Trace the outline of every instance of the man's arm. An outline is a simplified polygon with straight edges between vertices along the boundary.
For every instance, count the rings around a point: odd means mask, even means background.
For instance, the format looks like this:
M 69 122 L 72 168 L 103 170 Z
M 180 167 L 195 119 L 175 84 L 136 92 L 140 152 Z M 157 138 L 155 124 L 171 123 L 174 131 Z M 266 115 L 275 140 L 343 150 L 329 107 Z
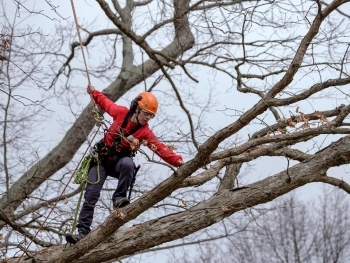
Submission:
M 118 106 L 106 96 L 101 92 L 95 89 L 95 87 L 90 84 L 88 84 L 87 89 L 87 93 L 91 94 L 96 104 L 98 104 L 102 110 L 106 112 L 111 116 L 113 117 L 117 115 L 118 111 Z
M 184 163 L 182 156 L 177 154 L 173 152 L 173 150 L 163 143 L 159 141 L 151 130 L 147 130 L 149 131 L 147 145 L 149 149 L 150 149 L 162 159 L 169 164 L 173 166 L 178 167 L 182 166 Z

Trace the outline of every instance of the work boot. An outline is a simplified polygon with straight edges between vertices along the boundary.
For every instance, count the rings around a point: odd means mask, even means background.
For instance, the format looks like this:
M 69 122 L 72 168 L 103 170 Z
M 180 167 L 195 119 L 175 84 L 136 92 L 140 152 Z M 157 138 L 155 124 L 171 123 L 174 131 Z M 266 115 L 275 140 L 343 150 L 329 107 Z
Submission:
M 130 202 L 128 198 L 124 197 L 124 198 L 119 199 L 115 201 L 114 201 L 113 205 L 114 209 L 121 208 L 129 204 Z
M 81 233 L 79 233 L 75 235 L 75 234 L 68 233 L 64 236 L 66 236 L 66 241 L 71 244 L 75 244 L 76 243 L 86 236 L 85 234 Z

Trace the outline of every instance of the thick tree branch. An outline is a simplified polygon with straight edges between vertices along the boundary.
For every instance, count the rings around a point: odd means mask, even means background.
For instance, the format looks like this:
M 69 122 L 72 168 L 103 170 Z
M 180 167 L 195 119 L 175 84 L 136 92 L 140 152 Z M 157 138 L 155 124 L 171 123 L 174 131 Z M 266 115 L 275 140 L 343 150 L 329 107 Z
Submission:
M 73 247 L 61 252 L 57 247 L 55 252 L 45 256 L 46 262 L 62 262 L 86 263 L 107 260 L 125 255 L 129 255 L 166 242 L 183 237 L 209 226 L 237 212 L 256 205 L 270 201 L 292 190 L 308 183 L 321 181 L 328 169 L 335 166 L 339 166 L 350 162 L 350 137 L 347 136 L 333 143 L 326 149 L 314 155 L 314 157 L 307 162 L 297 164 L 289 169 L 289 174 L 292 180 L 287 180 L 286 170 L 274 175 L 235 191 L 225 190 L 213 196 L 209 199 L 191 208 L 186 211 L 156 219 L 115 233 L 112 239 L 100 245 L 78 260 L 74 256 L 70 261 L 64 258 L 59 260 L 59 255 L 64 257 L 75 250 L 79 252 L 82 249 L 88 251 L 91 243 L 102 234 L 107 231 L 106 227 L 112 227 L 121 226 L 135 216 L 155 195 L 161 188 L 156 189 L 152 194 L 147 194 L 126 208 L 112 213 L 103 225 L 78 243 Z M 168 180 L 168 184 L 175 182 L 176 177 L 173 177 Z M 44 257 L 38 254 L 35 259 L 41 259 Z

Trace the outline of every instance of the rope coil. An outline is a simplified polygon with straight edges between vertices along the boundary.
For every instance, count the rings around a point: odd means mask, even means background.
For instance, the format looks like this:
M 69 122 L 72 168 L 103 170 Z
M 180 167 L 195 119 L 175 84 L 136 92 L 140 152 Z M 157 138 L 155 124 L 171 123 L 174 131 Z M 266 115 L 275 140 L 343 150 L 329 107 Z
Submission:
M 75 184 L 80 184 L 81 186 L 81 192 L 78 201 L 77 206 L 75 210 L 73 223 L 72 225 L 71 234 L 75 231 L 77 223 L 78 213 L 80 209 L 82 199 L 84 190 L 85 190 L 87 183 L 91 184 L 95 184 L 99 183 L 100 179 L 99 163 L 98 156 L 97 154 L 94 155 L 90 154 L 86 156 L 85 156 L 83 160 L 81 162 L 79 167 L 76 172 L 76 176 L 73 182 Z M 97 178 L 96 182 L 90 182 L 88 179 L 88 173 L 90 168 L 91 162 L 96 161 L 98 166 L 97 173 Z
M 90 155 L 86 156 L 85 156 L 78 169 L 76 173 L 76 176 L 73 182 L 75 184 L 80 184 L 82 185 L 86 183 L 87 182 L 88 172 L 90 165 L 90 164 L 92 160 L 92 156 Z
M 98 177 L 95 183 L 88 180 L 88 174 L 90 167 L 91 162 L 96 162 L 98 167 L 100 163 L 97 154 L 93 155 L 90 154 L 90 155 L 85 156 L 78 169 L 76 173 L 76 176 L 73 182 L 75 184 L 85 185 L 87 183 L 92 184 L 96 184 L 99 182 L 100 178 L 99 169 L 97 169 L 98 173 Z

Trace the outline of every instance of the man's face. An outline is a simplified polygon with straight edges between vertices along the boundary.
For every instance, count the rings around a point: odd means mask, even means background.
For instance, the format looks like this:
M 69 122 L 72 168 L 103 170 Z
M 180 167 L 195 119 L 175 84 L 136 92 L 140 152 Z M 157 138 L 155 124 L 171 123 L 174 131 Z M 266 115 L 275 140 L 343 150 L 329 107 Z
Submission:
M 145 125 L 149 120 L 155 116 L 154 114 L 149 112 L 142 109 L 141 108 L 138 115 L 138 119 L 141 125 Z

